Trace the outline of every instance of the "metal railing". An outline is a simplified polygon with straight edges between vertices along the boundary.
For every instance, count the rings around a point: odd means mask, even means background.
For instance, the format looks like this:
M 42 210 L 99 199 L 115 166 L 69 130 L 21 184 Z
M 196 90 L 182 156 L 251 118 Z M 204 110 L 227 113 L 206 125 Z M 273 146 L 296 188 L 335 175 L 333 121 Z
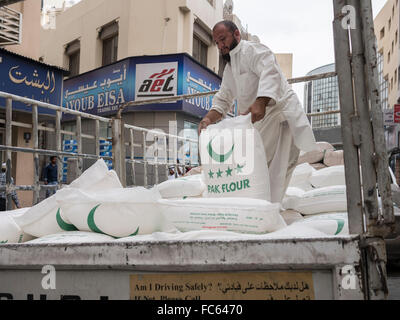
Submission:
M 0 124 L 5 124 L 5 145 L 0 145 L 0 151 L 5 152 L 5 158 L 7 165 L 7 180 L 5 188 L 0 186 L 0 191 L 5 191 L 7 196 L 7 208 L 11 210 L 11 193 L 16 190 L 25 191 L 34 191 L 33 204 L 38 204 L 40 189 L 59 189 L 62 185 L 50 186 L 39 184 L 39 155 L 57 156 L 58 172 L 58 181 L 62 182 L 62 164 L 61 157 L 76 159 L 77 165 L 74 171 L 77 178 L 82 172 L 84 159 L 96 160 L 102 158 L 106 160 L 112 160 L 114 168 L 120 178 L 122 184 L 126 187 L 126 163 L 130 164 L 135 179 L 136 177 L 135 164 L 142 164 L 145 168 L 144 186 L 148 186 L 147 175 L 147 167 L 152 166 L 156 167 L 156 184 L 160 181 L 158 174 L 158 166 L 165 166 L 165 171 L 167 175 L 168 168 L 173 165 L 177 173 L 178 166 L 183 172 L 185 167 L 194 165 L 192 156 L 196 151 L 191 152 L 190 162 L 185 161 L 184 156 L 182 164 L 177 162 L 179 156 L 175 152 L 173 156 L 161 158 L 157 156 L 159 148 L 157 148 L 156 158 L 152 159 L 147 156 L 148 142 L 158 145 L 161 137 L 163 141 L 163 148 L 166 155 L 171 154 L 171 150 L 179 149 L 171 147 L 174 140 L 191 145 L 197 141 L 182 137 L 134 126 L 123 124 L 120 119 L 102 117 L 69 109 L 62 107 L 6 93 L 0 91 L 0 98 L 5 99 L 6 119 L 0 119 Z M 12 169 L 11 154 L 18 152 L 33 154 L 34 172 L 32 185 L 16 186 L 11 185 L 11 175 Z M 33 146 L 32 148 L 12 146 L 12 127 L 17 127 L 31 129 Z M 100 137 L 100 122 L 106 123 L 112 127 L 113 133 L 112 141 L 113 145 L 112 156 L 100 156 L 100 140 L 108 140 L 107 137 Z M 32 107 L 32 124 L 12 121 L 13 102 L 20 102 Z M 54 128 L 39 126 L 38 107 L 44 108 L 55 111 Z M 39 131 L 54 133 L 55 137 L 55 150 L 39 149 Z M 74 153 L 62 151 L 62 135 L 73 135 L 77 143 L 77 149 Z M 75 116 L 76 132 L 62 130 L 61 119 L 63 113 Z M 93 120 L 95 124 L 93 134 L 82 134 L 82 119 Z M 88 139 L 93 141 L 95 146 L 95 154 L 83 153 L 83 146 L 82 139 Z M 141 132 L 143 137 L 141 143 L 134 143 L 134 132 Z M 135 148 L 141 148 L 143 152 L 142 160 L 135 158 Z M 127 129 L 130 135 L 130 141 L 126 144 L 124 137 Z M 149 132 L 154 136 L 154 141 L 149 141 Z M 130 155 L 126 158 L 126 148 L 130 148 Z

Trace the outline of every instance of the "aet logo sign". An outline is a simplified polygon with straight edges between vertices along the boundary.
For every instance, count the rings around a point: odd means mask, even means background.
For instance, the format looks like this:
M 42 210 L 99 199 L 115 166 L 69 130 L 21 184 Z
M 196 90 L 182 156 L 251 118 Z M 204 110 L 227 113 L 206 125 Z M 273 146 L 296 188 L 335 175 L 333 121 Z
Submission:
M 164 97 L 177 96 L 177 78 L 178 62 L 173 62 L 171 63 L 143 64 L 138 64 L 136 67 L 136 81 L 135 100 L 143 100 Z

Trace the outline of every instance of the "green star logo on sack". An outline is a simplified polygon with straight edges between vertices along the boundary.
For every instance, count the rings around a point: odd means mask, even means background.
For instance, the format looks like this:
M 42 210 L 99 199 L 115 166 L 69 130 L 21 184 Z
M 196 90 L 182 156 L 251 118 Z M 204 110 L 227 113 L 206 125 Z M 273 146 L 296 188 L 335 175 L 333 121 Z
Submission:
M 217 173 L 217 178 L 222 178 L 223 171 L 222 171 L 219 169 Z
M 214 138 L 212 139 L 211 139 L 207 147 L 207 150 L 209 154 L 212 159 L 218 162 L 223 163 L 229 159 L 233 153 L 234 149 L 234 145 L 232 145 L 232 147 L 230 151 L 223 155 L 218 154 L 213 150 L 212 146 L 212 142 Z
M 95 213 L 97 209 L 102 205 L 100 204 L 96 206 L 90 211 L 90 212 L 87 219 L 87 223 L 91 231 L 93 232 L 107 235 L 107 234 L 100 230 L 95 223 L 94 218 Z M 127 237 L 129 237 L 138 235 L 140 227 L 138 227 L 136 231 L 132 234 Z M 113 237 L 116 239 L 119 237 Z
M 214 172 L 210 170 L 208 174 L 210 178 L 210 179 L 214 178 Z
M 226 177 L 232 176 L 233 168 L 232 170 L 229 166 L 228 169 L 224 172 L 226 172 Z
M 237 169 L 236 167 L 237 173 L 242 173 L 242 171 L 245 165 L 241 166 L 238 164 Z
M 62 230 L 67 231 L 78 231 L 78 230 L 74 225 L 66 223 L 61 217 L 60 208 L 59 208 L 56 215 L 56 220 L 58 225 Z

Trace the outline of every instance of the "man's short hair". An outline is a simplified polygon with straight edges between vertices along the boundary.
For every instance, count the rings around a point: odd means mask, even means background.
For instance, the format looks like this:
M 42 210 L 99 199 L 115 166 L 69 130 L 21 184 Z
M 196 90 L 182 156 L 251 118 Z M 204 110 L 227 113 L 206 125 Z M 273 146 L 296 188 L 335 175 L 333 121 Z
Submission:
M 51 156 L 50 159 L 51 162 L 54 158 L 57 158 L 57 156 Z
M 219 22 L 214 26 L 213 31 L 214 31 L 216 27 L 222 24 L 223 25 L 231 32 L 233 33 L 237 30 L 239 30 L 236 24 L 233 22 L 229 20 L 224 20 Z

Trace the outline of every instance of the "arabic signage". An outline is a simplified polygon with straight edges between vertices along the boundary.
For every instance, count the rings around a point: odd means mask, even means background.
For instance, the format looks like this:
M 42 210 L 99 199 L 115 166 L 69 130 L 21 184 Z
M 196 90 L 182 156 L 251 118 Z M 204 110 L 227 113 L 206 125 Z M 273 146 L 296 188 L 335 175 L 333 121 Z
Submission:
M 167 274 L 145 274 L 131 275 L 130 280 L 130 299 L 133 300 L 315 300 L 312 272 L 268 272 L 258 273 L 248 272 L 246 273 L 217 273 Z
M 186 54 L 134 57 L 125 59 L 111 65 L 97 69 L 64 81 L 63 107 L 80 111 L 104 116 L 114 114 L 118 111 L 119 107 L 130 101 L 140 101 L 180 95 L 188 93 L 209 91 L 218 89 L 221 81 L 218 76 L 195 62 Z M 137 111 L 183 111 L 199 117 L 204 116 L 210 108 L 212 97 L 194 100 L 134 106 L 127 108 L 124 112 Z
M 395 124 L 394 121 L 394 109 L 386 109 L 384 110 L 383 111 L 384 121 L 384 125 L 389 126 L 391 126 Z
M 61 95 L 62 91 L 63 71 L 61 70 L 9 52 L 4 50 L 0 50 L 0 91 L 56 105 L 61 105 L 62 99 Z M 25 104 L 17 102 L 13 102 L 13 110 L 27 111 L 31 112 L 31 107 Z M 54 115 L 55 111 L 39 107 L 38 112 L 42 114 L 50 114 Z M 0 107 L 5 107 L 5 100 L 0 98 Z
M 186 55 L 184 59 L 183 80 L 183 94 L 193 94 L 219 90 L 221 82 L 219 77 L 197 63 Z M 196 115 L 203 118 L 211 108 L 213 96 L 209 96 L 207 97 L 201 97 L 185 100 L 183 104 L 183 111 Z

